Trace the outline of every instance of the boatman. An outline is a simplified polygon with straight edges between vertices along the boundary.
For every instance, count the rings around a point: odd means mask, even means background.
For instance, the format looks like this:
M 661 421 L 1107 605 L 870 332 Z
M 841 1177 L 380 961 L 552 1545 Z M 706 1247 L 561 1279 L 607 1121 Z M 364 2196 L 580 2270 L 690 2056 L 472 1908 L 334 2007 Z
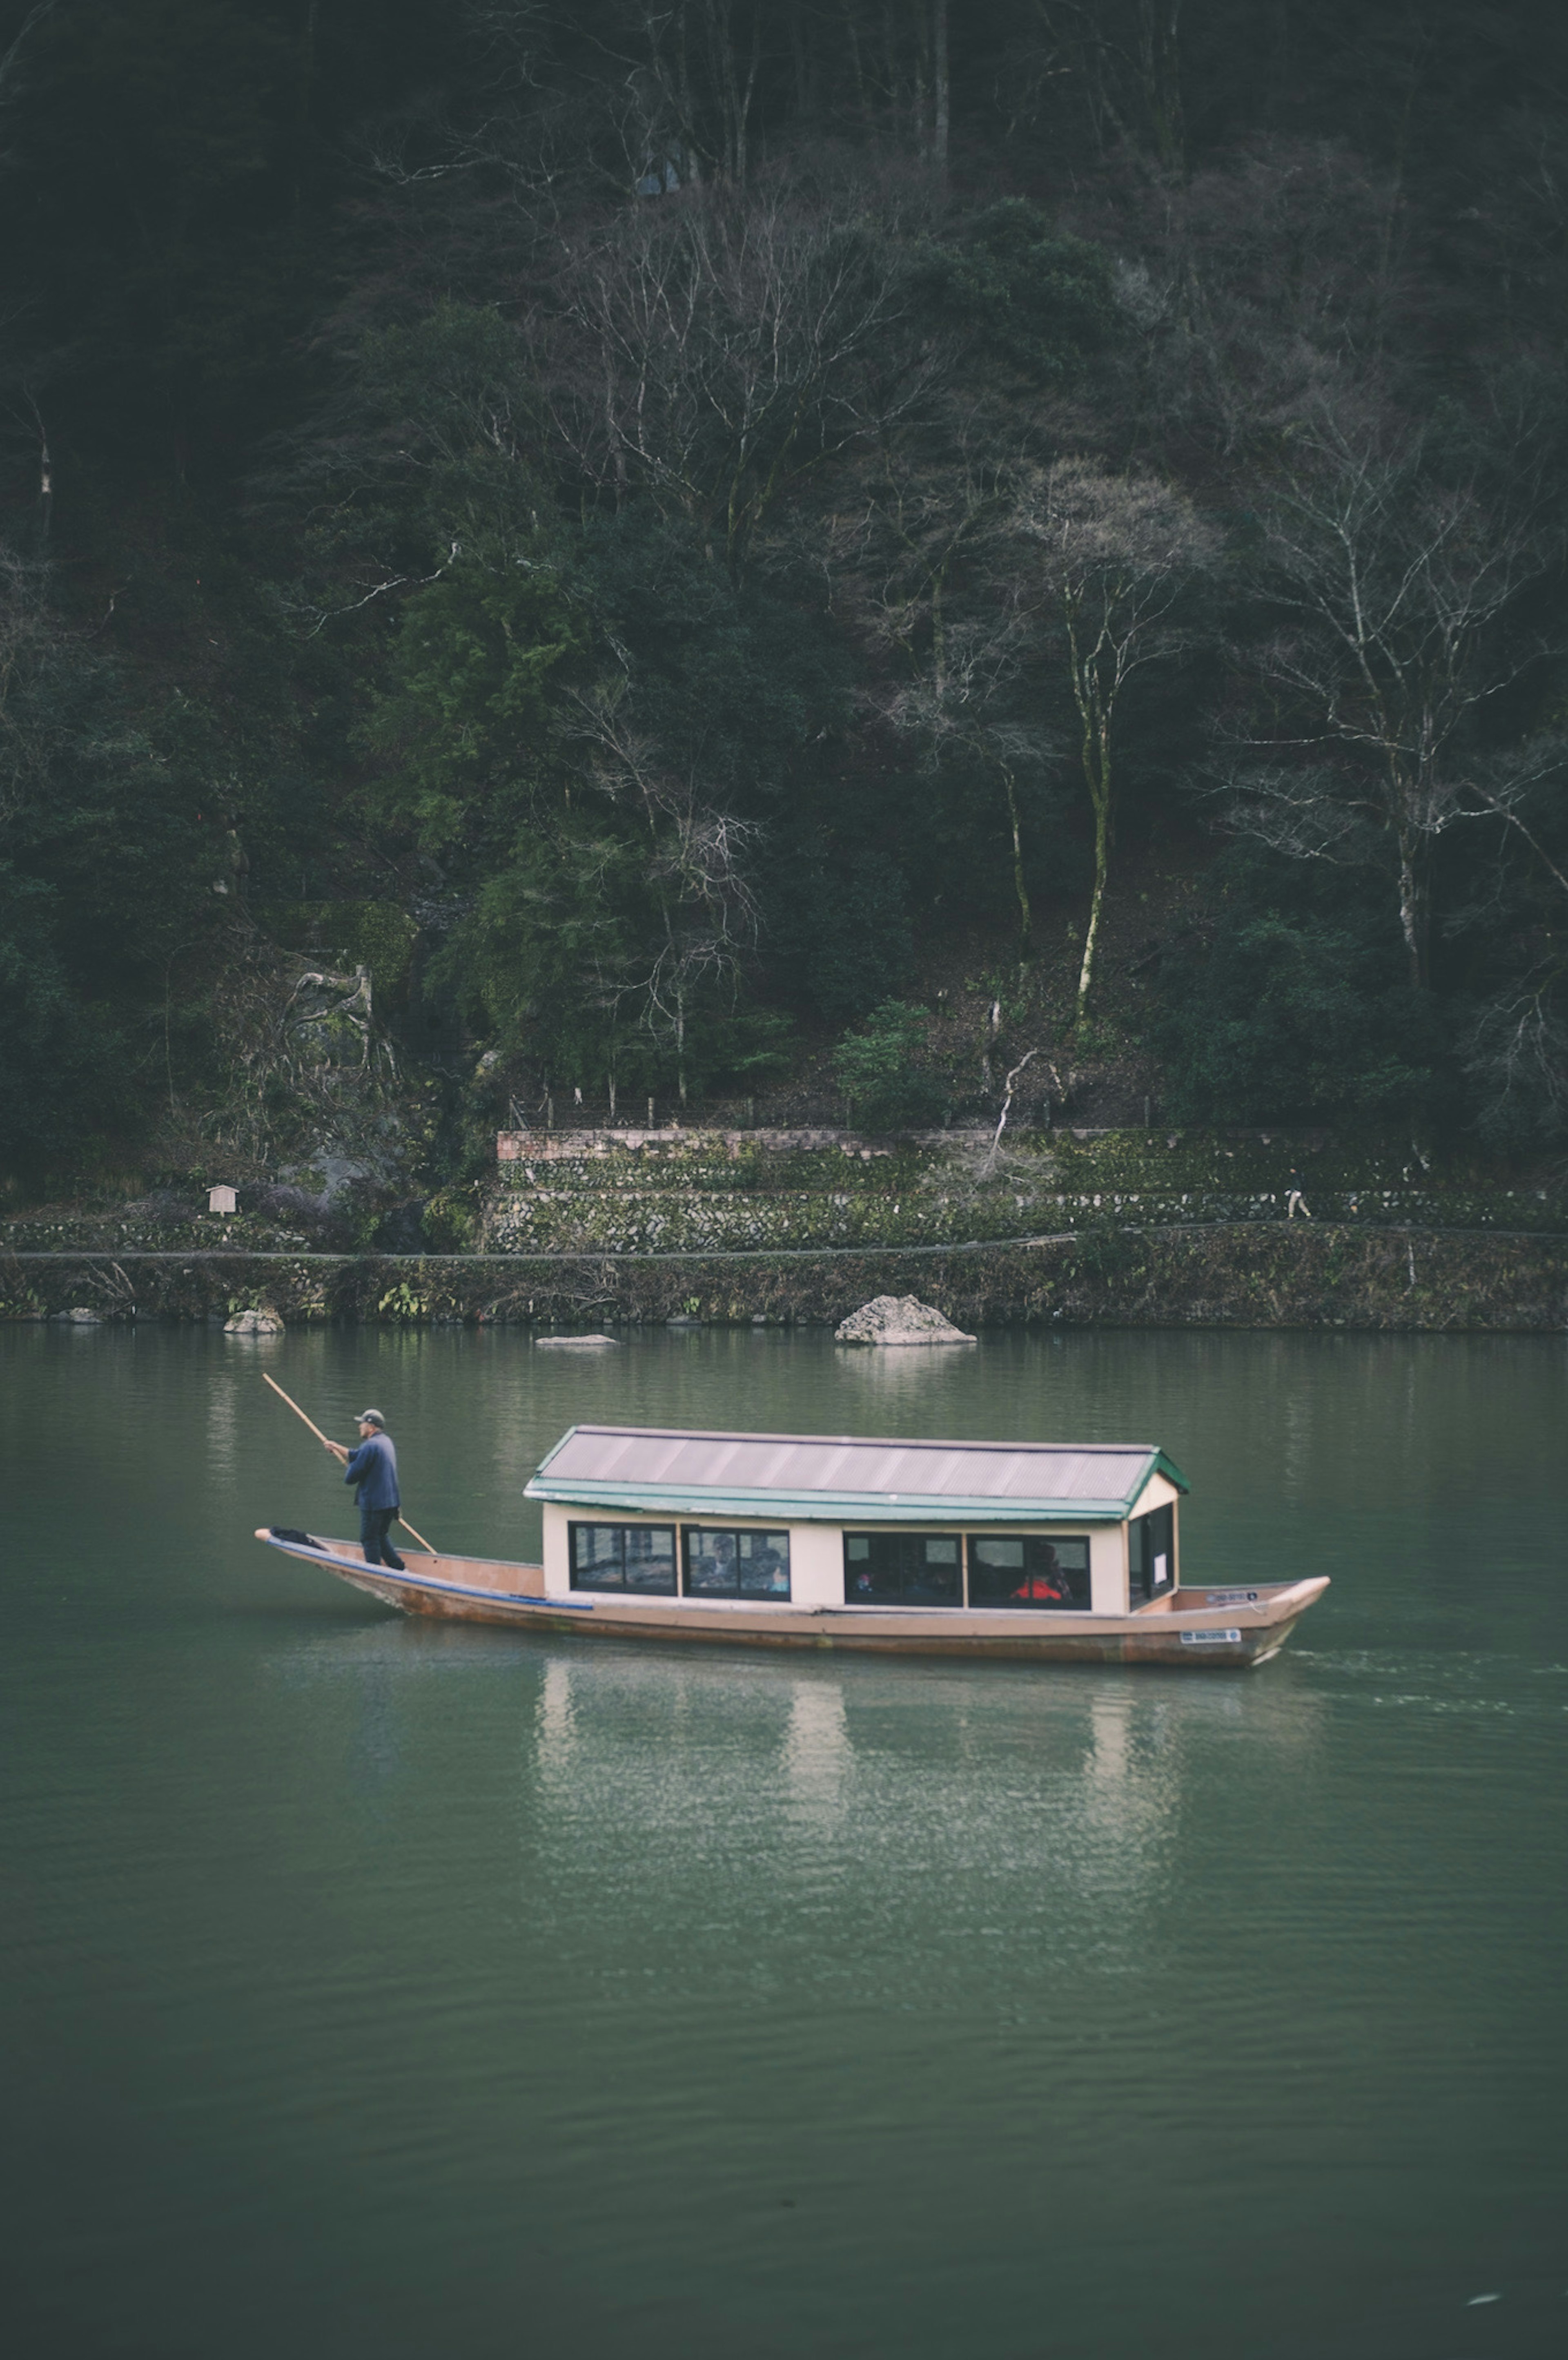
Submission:
M 381 1412 L 372 1408 L 361 1413 L 357 1422 L 361 1441 L 352 1452 L 339 1443 L 328 1442 L 326 1448 L 345 1465 L 345 1482 L 355 1488 L 360 1513 L 362 1547 L 365 1562 L 400 1571 L 406 1568 L 389 1540 L 389 1530 L 400 1505 L 396 1450 Z

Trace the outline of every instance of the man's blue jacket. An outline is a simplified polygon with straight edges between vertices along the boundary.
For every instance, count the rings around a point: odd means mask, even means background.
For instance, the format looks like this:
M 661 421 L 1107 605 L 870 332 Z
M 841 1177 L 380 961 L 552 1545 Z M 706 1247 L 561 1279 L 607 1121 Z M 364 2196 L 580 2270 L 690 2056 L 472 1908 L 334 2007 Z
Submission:
M 345 1482 L 358 1489 L 358 1505 L 363 1509 L 397 1509 L 400 1504 L 395 1447 L 387 1435 L 379 1432 L 355 1448 L 346 1461 Z

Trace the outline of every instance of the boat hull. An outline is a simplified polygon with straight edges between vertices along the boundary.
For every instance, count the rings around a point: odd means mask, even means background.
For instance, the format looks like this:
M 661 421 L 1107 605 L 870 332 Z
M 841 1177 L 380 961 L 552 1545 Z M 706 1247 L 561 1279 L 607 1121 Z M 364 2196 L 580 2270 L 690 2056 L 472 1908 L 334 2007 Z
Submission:
M 256 1536 L 410 1615 L 533 1630 L 563 1636 L 842 1651 L 938 1658 L 1179 1666 L 1185 1669 L 1247 1668 L 1278 1655 L 1301 1616 L 1328 1586 L 1327 1577 L 1237 1590 L 1183 1590 L 1125 1616 L 996 1610 L 875 1608 L 671 1599 L 622 1600 L 608 1595 L 546 1597 L 541 1567 L 453 1557 L 410 1557 L 404 1573 L 368 1566 L 353 1542 L 296 1537 L 261 1527 Z

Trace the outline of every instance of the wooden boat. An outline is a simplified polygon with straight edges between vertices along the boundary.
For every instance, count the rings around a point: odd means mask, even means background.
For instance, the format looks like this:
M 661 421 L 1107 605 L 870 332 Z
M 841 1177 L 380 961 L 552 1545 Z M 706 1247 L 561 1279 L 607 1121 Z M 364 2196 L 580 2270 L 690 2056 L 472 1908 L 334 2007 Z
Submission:
M 1278 1653 L 1328 1578 L 1242 1586 L 1184 1585 L 1180 1575 L 1178 1516 L 1186 1480 L 1158 1447 L 915 1441 L 577 1426 L 562 1437 L 525 1489 L 545 1510 L 541 1564 L 409 1553 L 404 1572 L 366 1565 L 356 1544 L 263 1526 L 256 1537 L 409 1613 L 588 1636 L 841 1649 L 925 1656 L 1214 1666 L 1258 1665 Z

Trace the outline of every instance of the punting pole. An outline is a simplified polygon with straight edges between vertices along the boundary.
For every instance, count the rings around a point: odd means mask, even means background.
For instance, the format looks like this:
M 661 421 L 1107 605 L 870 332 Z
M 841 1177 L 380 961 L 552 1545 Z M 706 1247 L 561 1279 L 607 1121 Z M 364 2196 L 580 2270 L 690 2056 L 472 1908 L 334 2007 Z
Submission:
M 265 1371 L 261 1371 L 264 1381 L 294 1412 L 325 1447 L 335 1452 L 342 1452 L 343 1446 L 332 1443 L 284 1389 Z M 433 1557 L 440 1554 L 398 1511 L 398 1520 L 415 1541 Z

